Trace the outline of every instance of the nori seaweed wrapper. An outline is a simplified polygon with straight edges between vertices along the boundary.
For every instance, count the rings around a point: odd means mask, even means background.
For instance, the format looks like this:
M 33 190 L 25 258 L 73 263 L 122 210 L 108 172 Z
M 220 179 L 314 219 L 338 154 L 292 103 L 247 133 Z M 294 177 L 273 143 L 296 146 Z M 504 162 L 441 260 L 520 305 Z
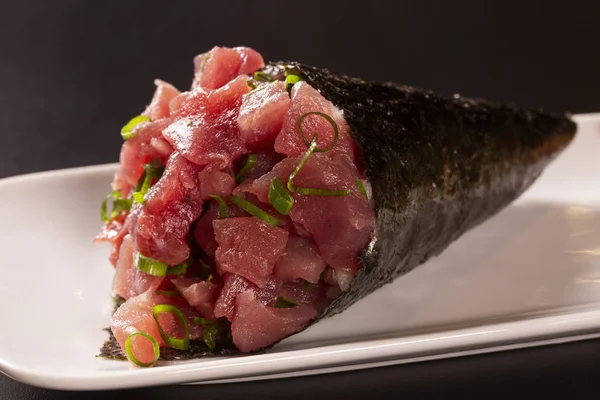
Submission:
M 361 265 L 349 290 L 333 301 L 319 319 L 339 313 L 382 286 L 407 273 L 430 258 L 439 254 L 464 233 L 495 214 L 514 200 L 533 183 L 547 165 L 571 142 L 578 128 L 568 115 L 555 114 L 536 109 L 522 109 L 512 105 L 458 96 L 444 97 L 427 90 L 391 83 L 370 82 L 295 62 L 278 62 L 266 67 L 264 71 L 281 80 L 286 72 L 299 75 L 326 98 L 343 111 L 352 136 L 361 152 L 366 174 L 372 186 L 376 216 L 376 236 L 363 252 L 360 259 Z

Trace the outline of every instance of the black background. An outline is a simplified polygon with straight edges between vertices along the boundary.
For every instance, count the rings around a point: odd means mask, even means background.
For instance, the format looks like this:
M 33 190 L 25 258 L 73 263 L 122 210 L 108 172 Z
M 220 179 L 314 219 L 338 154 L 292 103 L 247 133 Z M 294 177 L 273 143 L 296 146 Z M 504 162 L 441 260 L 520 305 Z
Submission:
M 165 79 L 184 91 L 192 81 L 192 57 L 217 45 L 248 45 L 258 50 L 269 60 L 293 59 L 370 79 L 389 80 L 429 88 L 446 94 L 459 93 L 559 111 L 582 112 L 600 111 L 600 3 L 596 1 L 543 2 L 531 1 L 304 1 L 28 1 L 12 2 L 0 0 L 0 178 L 35 171 L 117 161 L 121 139 L 118 131 L 125 121 L 140 112 L 153 94 L 153 78 Z M 596 392 L 594 383 L 600 379 L 600 341 L 580 343 L 468 358 L 306 378 L 205 387 L 172 387 L 134 392 L 150 399 L 159 394 L 175 398 L 312 398 L 417 396 L 460 397 L 490 397 L 522 394 L 526 388 L 535 390 L 535 397 L 562 391 L 570 397 L 583 398 Z M 80 399 L 81 394 L 44 391 L 22 385 L 2 376 L 0 382 L 1 399 Z M 124 392 L 123 399 L 135 393 Z

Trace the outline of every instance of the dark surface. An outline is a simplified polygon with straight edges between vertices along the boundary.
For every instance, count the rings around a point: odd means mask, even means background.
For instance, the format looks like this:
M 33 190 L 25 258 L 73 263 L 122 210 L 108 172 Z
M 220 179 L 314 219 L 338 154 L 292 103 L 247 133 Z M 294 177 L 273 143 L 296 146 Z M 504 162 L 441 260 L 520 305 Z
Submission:
M 153 93 L 152 78 L 163 78 L 184 89 L 192 78 L 192 56 L 215 45 L 252 45 L 270 59 L 294 59 L 369 79 L 386 80 L 430 88 L 445 94 L 459 93 L 559 111 L 585 112 L 600 111 L 600 52 L 598 48 L 598 19 L 600 4 L 593 1 L 547 2 L 497 1 L 493 2 L 389 1 L 368 1 L 351 7 L 350 2 L 218 1 L 161 2 L 157 1 L 1 1 L 0 29 L 0 177 L 42 170 L 116 161 L 121 140 L 117 131 L 130 117 L 140 112 Z M 19 399 L 142 398 L 214 399 L 355 398 L 430 397 L 490 398 L 521 397 L 527 389 L 535 393 L 527 397 L 544 398 L 551 394 L 575 398 L 597 398 L 596 382 L 600 379 L 600 340 L 581 343 L 404 366 L 304 378 L 206 387 L 173 387 L 120 392 L 79 394 L 35 389 L 0 376 L 0 399 Z

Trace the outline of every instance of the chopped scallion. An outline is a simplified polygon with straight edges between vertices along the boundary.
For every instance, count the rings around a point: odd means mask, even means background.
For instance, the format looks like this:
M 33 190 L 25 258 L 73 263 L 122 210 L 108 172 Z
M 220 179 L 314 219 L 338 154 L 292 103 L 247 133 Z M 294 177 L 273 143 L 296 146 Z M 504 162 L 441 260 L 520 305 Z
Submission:
M 189 350 L 189 329 L 186 317 L 180 309 L 175 306 L 168 304 L 158 304 L 153 307 L 152 311 L 154 320 L 155 320 L 159 329 L 162 339 L 171 347 L 181 350 Z M 184 331 L 184 338 L 176 338 L 171 336 L 165 332 L 158 321 L 158 316 L 162 313 L 172 313 L 178 321 Z
M 228 209 L 227 205 L 225 201 L 221 196 L 217 195 L 209 195 L 209 196 L 217 201 L 219 205 L 219 219 L 229 218 L 228 217 Z
M 317 133 L 310 144 L 308 149 L 305 153 L 300 161 L 288 178 L 287 187 L 290 192 L 297 192 L 297 187 L 293 184 L 293 180 L 307 161 L 310 156 L 313 153 L 317 146 Z
M 151 120 L 148 116 L 138 115 L 130 120 L 121 130 L 121 134 L 123 139 L 126 140 L 130 139 L 134 134 L 134 128 L 138 125 L 145 122 L 151 122 Z
M 331 150 L 338 140 L 338 131 L 337 124 L 328 115 L 317 112 L 310 112 L 301 116 L 298 121 L 298 128 L 302 138 L 308 146 L 308 148 L 301 160 L 294 170 L 290 175 L 287 183 L 287 187 L 290 192 L 295 192 L 302 195 L 340 197 L 349 195 L 350 191 L 347 189 L 338 190 L 319 188 L 314 188 L 298 187 L 293 184 L 293 180 L 313 153 L 318 151 L 323 152 Z M 317 146 L 318 133 L 315 133 L 310 143 L 307 142 L 301 127 L 301 123 L 304 118 L 310 114 L 320 115 L 329 121 L 332 125 L 334 127 L 335 135 L 333 143 L 329 147 L 322 149 L 318 149 Z
M 310 149 L 311 143 L 306 137 L 302 128 L 302 123 L 305 118 L 312 115 L 316 115 L 321 117 L 327 120 L 334 130 L 334 138 L 332 142 L 328 147 L 320 149 L 315 147 L 314 152 L 326 152 L 332 149 L 337 143 L 339 139 L 339 130 L 336 122 L 328 115 L 324 113 L 320 112 L 309 112 L 304 114 L 298 119 L 297 123 L 297 127 L 302 139 L 308 148 Z M 312 140 L 316 140 L 318 135 L 319 134 L 315 133 Z
M 167 274 L 170 275 L 180 275 L 185 274 L 187 270 L 189 265 L 188 262 L 185 262 L 169 268 L 168 267 Z
M 253 204 L 242 198 L 235 195 L 231 197 L 231 202 L 243 210 L 252 215 L 260 219 L 274 227 L 278 226 L 280 222 L 279 220 Z
M 161 277 L 167 276 L 168 265 L 165 263 L 145 256 L 137 252 L 134 257 L 135 263 L 138 269 L 150 275 Z
M 154 160 L 153 162 L 144 165 L 144 170 L 145 170 L 143 183 L 140 188 L 133 193 L 132 196 L 135 202 L 140 203 L 144 203 L 146 195 L 151 186 L 154 179 L 159 180 L 163 173 L 164 173 L 165 167 Z
M 134 332 L 128 336 L 125 342 L 125 351 L 128 358 L 137 365 L 141 367 L 148 367 L 154 364 L 158 359 L 160 355 L 160 351 L 159 346 L 156 340 L 150 335 L 144 332 Z M 131 346 L 131 340 L 137 335 L 141 336 L 147 339 L 152 343 L 154 354 L 154 360 L 148 363 L 144 363 L 138 360 L 133 353 Z
M 294 199 L 289 192 L 286 187 L 282 180 L 278 177 L 271 179 L 268 193 L 268 197 L 269 201 L 278 212 L 283 215 L 288 215 L 291 209 L 294 204 Z
M 123 199 L 120 191 L 113 191 L 102 201 L 101 206 L 101 218 L 103 222 L 107 222 L 113 219 L 119 215 L 123 211 L 129 211 L 132 205 L 132 199 Z M 110 216 L 108 214 L 108 202 L 112 196 L 113 200 L 112 209 Z
M 208 348 L 213 352 L 216 348 L 216 338 L 218 334 L 222 327 L 220 321 L 210 322 L 204 318 L 200 317 L 195 317 L 192 321 L 203 326 L 203 339 Z
M 303 290 L 308 291 L 312 288 L 312 283 L 305 280 L 302 281 L 302 286 Z
M 246 179 L 245 174 L 254 167 L 257 161 L 257 155 L 255 154 L 249 154 L 243 166 L 239 172 L 235 175 L 236 180 L 240 183 L 244 181 Z
M 157 290 L 155 294 L 162 295 L 169 297 L 172 297 L 181 296 L 180 292 L 176 290 L 169 290 L 171 291 L 163 290 Z
M 275 306 L 277 308 L 292 308 L 298 306 L 298 304 L 291 300 L 287 299 L 283 297 L 278 297 Z
M 292 74 L 286 74 L 285 82 L 286 90 L 287 91 L 289 92 L 293 86 L 295 84 L 301 81 L 302 79 L 300 76 Z
M 253 76 L 254 80 L 258 81 L 267 82 L 272 82 L 276 79 L 274 77 L 266 73 L 261 71 L 258 71 L 253 74 Z
M 357 180 L 356 183 L 358 189 L 362 196 L 367 200 L 368 200 L 368 196 L 362 180 Z

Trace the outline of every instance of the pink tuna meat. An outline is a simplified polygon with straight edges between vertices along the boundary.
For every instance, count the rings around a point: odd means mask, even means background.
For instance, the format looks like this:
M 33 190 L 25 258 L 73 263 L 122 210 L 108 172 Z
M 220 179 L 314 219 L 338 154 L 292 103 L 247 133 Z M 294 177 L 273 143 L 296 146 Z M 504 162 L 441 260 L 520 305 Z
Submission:
M 266 347 L 286 337 L 303 329 L 309 321 L 317 316 L 317 311 L 307 306 L 298 306 L 291 308 L 277 308 L 265 306 L 257 300 L 253 292 L 248 291 L 236 296 L 236 308 L 231 327 L 234 344 L 242 352 L 248 352 Z
M 117 264 L 114 278 L 113 279 L 113 291 L 125 299 L 139 295 L 149 290 L 156 290 L 162 282 L 163 278 L 150 275 L 139 270 L 134 264 L 134 249 L 133 242 L 130 235 L 126 235 L 120 248 L 120 255 Z
M 221 87 L 240 75 L 251 74 L 264 67 L 264 61 L 261 55 L 253 49 L 245 47 L 228 48 L 220 47 L 215 47 L 207 53 L 201 54 L 194 58 L 195 76 L 193 87 L 199 86 L 209 89 L 216 89 Z
M 141 207 L 132 209 L 132 212 L 138 215 L 132 230 L 132 234 L 136 247 L 143 255 L 166 263 L 173 266 L 183 262 L 189 258 L 190 250 L 187 240 L 190 224 L 200 215 L 202 208 L 199 189 L 198 174 L 202 168 L 189 162 L 175 152 L 168 161 L 163 176 L 148 192 L 146 203 Z
M 283 229 L 271 226 L 255 217 L 241 217 L 237 218 L 230 218 L 214 221 L 215 236 L 219 247 L 216 251 L 217 270 L 221 274 L 228 272 L 235 273 L 244 277 L 260 287 L 265 287 L 269 276 L 273 271 L 274 265 L 283 252 L 288 238 L 288 232 Z
M 188 303 L 193 307 L 205 318 L 214 321 L 215 317 L 213 310 L 216 301 L 220 291 L 220 287 L 214 283 L 190 278 L 180 277 L 182 278 L 173 279 L 172 282 Z
M 237 125 L 237 116 L 241 101 L 241 96 L 250 90 L 247 84 L 247 77 L 241 76 L 218 90 L 196 89 L 184 100 L 176 114 L 178 118 L 163 131 L 164 138 L 178 151 L 186 158 L 195 164 L 202 165 L 213 162 L 220 163 L 221 169 L 225 168 L 233 161 L 246 152 L 245 146 Z
M 209 208 L 200 219 L 197 224 L 193 233 L 195 239 L 202 249 L 211 259 L 215 259 L 215 253 L 218 246 L 215 237 L 213 222 L 219 218 L 220 207 L 216 200 L 211 200 Z M 247 214 L 238 207 L 228 203 L 228 217 L 239 217 L 244 216 Z
M 217 195 L 223 197 L 229 196 L 235 187 L 235 179 L 231 174 L 220 170 L 217 165 L 210 164 L 199 173 L 199 181 L 201 196 L 202 200 L 208 200 L 211 195 Z
M 290 235 L 284 252 L 275 265 L 275 276 L 285 282 L 292 282 L 300 278 L 313 283 L 318 282 L 320 275 L 327 265 L 318 253 L 316 246 L 309 239 L 293 235 Z
M 144 172 L 143 165 L 155 159 L 164 164 L 171 153 L 166 154 L 164 149 L 158 149 L 152 144 L 152 140 L 157 139 L 162 139 L 162 131 L 172 122 L 168 118 L 153 122 L 141 123 L 134 128 L 134 135 L 123 144 L 120 155 L 120 165 L 113 184 L 114 189 L 120 191 L 125 198 L 128 195 L 132 187 L 134 187 Z M 164 142 L 163 145 L 169 146 L 168 143 Z
M 244 278 L 238 275 L 230 273 L 226 273 L 223 277 L 224 285 L 216 302 L 214 310 L 216 318 L 225 317 L 231 321 L 233 318 L 235 306 L 235 300 L 237 295 L 247 291 L 251 291 L 255 294 L 257 299 L 263 304 L 269 306 L 274 306 L 276 302 L 278 293 L 281 287 L 281 282 L 273 277 L 269 277 L 268 281 L 264 288 L 260 288 L 250 282 Z
M 341 111 L 323 97 L 320 93 L 305 82 L 299 82 L 293 86 L 291 93 L 291 105 L 286 115 L 281 133 L 277 137 L 275 141 L 275 150 L 291 157 L 299 156 L 307 151 L 307 146 L 301 136 L 297 125 L 300 118 L 305 114 L 311 112 L 321 112 L 331 117 L 336 123 L 339 131 L 338 142 L 332 149 L 324 154 L 331 156 L 344 154 L 354 161 L 356 149 L 353 139 L 349 136 L 349 128 Z M 318 148 L 326 148 L 332 144 L 334 139 L 334 130 L 331 124 L 323 117 L 316 115 L 309 115 L 302 122 L 302 127 L 306 140 L 310 142 L 314 134 L 318 132 Z
M 240 132 L 248 149 L 253 150 L 264 146 L 273 144 L 283 125 L 285 115 L 290 105 L 290 99 L 285 87 L 285 83 L 279 81 L 275 82 L 261 84 L 258 88 L 243 96 L 240 111 L 237 120 Z
M 173 98 L 177 97 L 181 93 L 175 87 L 168 83 L 157 79 L 154 82 L 156 89 L 150 104 L 147 107 L 143 114 L 149 117 L 153 121 L 168 117 L 170 113 L 169 104 Z

